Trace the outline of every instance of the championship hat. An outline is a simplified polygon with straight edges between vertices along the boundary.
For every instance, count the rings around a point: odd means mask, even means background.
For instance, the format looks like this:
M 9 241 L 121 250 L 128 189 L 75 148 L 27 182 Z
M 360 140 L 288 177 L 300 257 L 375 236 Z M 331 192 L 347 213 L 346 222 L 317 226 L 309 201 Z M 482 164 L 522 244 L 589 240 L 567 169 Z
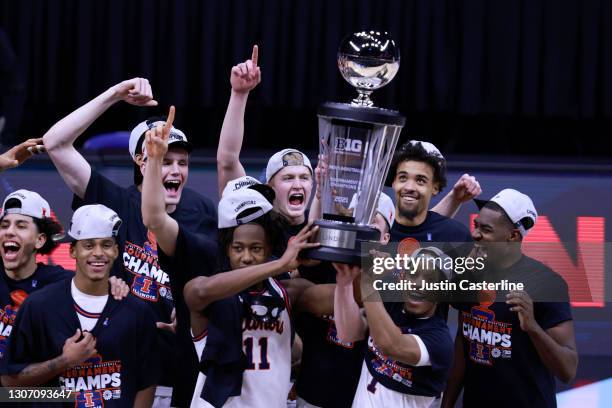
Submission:
M 2 217 L 8 214 L 19 214 L 41 219 L 51 217 L 51 210 L 48 202 L 44 199 L 36 192 L 20 189 L 8 195 L 3 202 L 3 206 Z M 14 201 L 10 208 L 6 208 L 8 200 L 16 200 L 19 204 L 16 206 Z
M 68 235 L 75 240 L 79 240 L 105 238 L 116 237 L 122 222 L 116 212 L 105 206 L 100 204 L 86 205 L 78 208 L 73 214 Z
M 129 139 L 129 152 L 132 158 L 135 159 L 136 151 L 138 144 L 141 139 L 144 141 L 145 132 L 159 125 L 164 125 L 166 122 L 162 120 L 145 120 L 137 125 L 131 132 Z M 169 147 L 171 145 L 183 147 L 190 153 L 193 151 L 193 145 L 188 140 L 184 132 L 173 126 L 170 131 L 168 142 Z M 142 148 L 144 156 L 145 154 L 144 144 Z
M 489 200 L 485 200 L 473 199 L 480 210 L 487 202 L 493 202 L 499 205 L 504 211 L 510 220 L 519 231 L 524 238 L 535 224 L 537 220 L 537 212 L 533 203 L 530 197 L 514 189 L 504 189 Z
M 302 165 L 307 167 L 313 175 L 313 169 L 310 161 L 306 155 L 295 149 L 284 149 L 274 154 L 269 160 L 267 164 L 265 178 L 267 184 L 275 174 L 285 167 L 290 166 L 297 166 Z

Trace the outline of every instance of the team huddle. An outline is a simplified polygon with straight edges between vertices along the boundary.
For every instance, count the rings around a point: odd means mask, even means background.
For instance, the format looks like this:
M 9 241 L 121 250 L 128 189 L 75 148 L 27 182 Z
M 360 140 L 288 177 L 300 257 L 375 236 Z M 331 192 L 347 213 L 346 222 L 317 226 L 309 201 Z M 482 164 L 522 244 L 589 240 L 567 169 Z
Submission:
M 419 290 L 404 292 L 401 302 L 387 302 L 373 288 L 361 266 L 303 259 L 300 251 L 317 247 L 314 221 L 322 216 L 318 184 L 325 169 L 323 157 L 314 168 L 308 156 L 293 148 L 283 149 L 269 158 L 262 181 L 247 175 L 239 159 L 243 141 L 244 115 L 249 92 L 259 84 L 261 75 L 255 46 L 252 58 L 231 68 L 231 95 L 218 143 L 217 159 L 219 206 L 187 187 L 191 146 L 186 133 L 173 126 L 175 111 L 172 106 L 167 117 L 150 118 L 134 127 L 129 138 L 129 152 L 134 164 L 134 184 L 126 188 L 98 173 L 74 147 L 75 140 L 106 110 L 121 100 L 136 106 L 157 106 L 148 80 L 137 78 L 120 82 L 56 123 L 42 138 L 29 140 L 0 156 L 1 168 L 16 167 L 42 145 L 73 195 L 73 216 L 65 237 L 46 200 L 34 191 L 16 190 L 4 199 L 0 221 L 0 254 L 3 262 L 0 283 L 0 372 L 2 387 L 58 387 L 75 392 L 68 405 L 80 407 L 361 407 L 452 408 L 460 399 L 465 407 L 555 407 L 555 377 L 567 383 L 574 378 L 578 362 L 567 285 L 557 273 L 521 252 L 521 242 L 538 221 L 533 200 L 509 186 L 488 200 L 475 200 L 482 190 L 475 178 L 464 174 L 437 205 L 430 209 L 430 201 L 447 186 L 445 158 L 432 143 L 411 140 L 397 149 L 387 178 L 395 199 L 381 192 L 371 225 L 380 231 L 381 249 L 393 242 L 410 249 L 411 257 L 455 257 L 460 254 L 438 243 L 463 243 L 471 255 L 485 259 L 484 270 L 461 277 L 475 280 L 500 276 L 526 284 L 523 291 L 483 291 L 444 301 Z M 36 262 L 36 255 L 50 254 L 64 238 L 70 242 L 70 255 L 76 262 L 75 272 Z M 452 269 L 420 267 L 411 279 L 431 283 L 454 279 Z M 474 200 L 479 210 L 472 229 L 453 219 L 460 207 Z M 458 328 L 454 344 L 446 320 L 456 309 Z M 559 295 L 544 302 L 542 291 Z

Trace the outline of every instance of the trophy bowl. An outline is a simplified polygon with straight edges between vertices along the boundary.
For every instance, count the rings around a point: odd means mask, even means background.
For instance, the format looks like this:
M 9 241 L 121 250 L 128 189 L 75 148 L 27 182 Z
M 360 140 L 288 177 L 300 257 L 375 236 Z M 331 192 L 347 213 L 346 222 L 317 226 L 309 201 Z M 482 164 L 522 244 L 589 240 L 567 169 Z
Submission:
M 389 83 L 395 76 L 399 70 L 400 60 L 399 50 L 387 32 L 373 31 L 361 31 L 347 36 L 342 40 L 338 52 L 338 67 L 344 79 L 357 89 L 359 96 L 352 101 L 353 106 L 372 107 L 373 103 L 370 98 L 372 91 L 382 87 Z

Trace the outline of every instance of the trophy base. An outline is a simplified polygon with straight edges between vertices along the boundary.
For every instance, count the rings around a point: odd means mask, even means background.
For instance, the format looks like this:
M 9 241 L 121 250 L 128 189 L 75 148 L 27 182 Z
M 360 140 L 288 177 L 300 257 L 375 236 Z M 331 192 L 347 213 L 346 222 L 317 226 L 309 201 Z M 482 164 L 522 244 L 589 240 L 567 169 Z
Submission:
M 369 256 L 369 254 L 361 251 L 361 244 L 368 242 L 379 242 L 380 236 L 380 231 L 374 228 L 367 226 L 323 220 L 317 220 L 314 224 L 320 227 L 318 234 L 313 241 L 321 243 L 320 247 L 305 250 L 301 252 L 300 256 L 306 258 L 334 262 L 357 265 L 361 264 L 363 258 Z

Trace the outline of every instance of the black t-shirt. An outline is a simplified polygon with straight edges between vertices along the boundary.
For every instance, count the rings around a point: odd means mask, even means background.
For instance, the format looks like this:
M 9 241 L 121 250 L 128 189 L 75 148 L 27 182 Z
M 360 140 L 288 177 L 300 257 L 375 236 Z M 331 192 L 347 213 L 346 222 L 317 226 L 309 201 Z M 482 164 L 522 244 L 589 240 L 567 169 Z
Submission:
M 0 359 L 2 359 L 8 345 L 8 341 L 13 325 L 15 318 L 20 307 L 28 296 L 32 293 L 39 290 L 52 283 L 62 280 L 74 277 L 74 272 L 66 270 L 60 266 L 50 265 L 39 263 L 33 274 L 27 278 L 20 280 L 15 280 L 9 277 L 2 266 L 0 261 Z
M 556 407 L 554 376 L 543 364 L 529 336 L 521 329 L 518 314 L 509 310 L 510 306 L 505 303 L 507 292 L 492 293 L 496 300 L 493 304 L 465 303 L 452 304 L 459 309 L 459 324 L 463 338 L 466 367 L 464 382 L 464 406 L 527 407 Z M 485 271 L 482 275 L 489 281 L 496 281 L 491 276 L 498 276 L 513 282 L 521 282 L 525 284 L 525 291 L 534 299 L 546 299 L 551 301 L 534 301 L 534 315 L 538 324 L 545 330 L 572 319 L 566 282 L 559 275 L 541 263 L 524 255 L 519 261 L 505 271 Z M 508 388 L 521 392 L 508 392 Z
M 159 255 L 159 261 L 161 266 L 170 276 L 172 283 L 173 290 L 182 294 L 185 284 L 190 280 L 198 276 L 210 276 L 217 270 L 214 263 L 217 252 L 216 242 L 201 234 L 191 232 L 179 223 L 179 229 L 174 256 L 169 258 L 160 248 Z M 175 298 L 176 317 L 177 319 L 176 342 L 178 353 L 176 372 L 172 401 L 172 406 L 189 406 L 197 380 L 199 369 L 199 360 L 193 345 L 190 329 L 190 314 L 182 296 Z
M 91 333 L 95 336 L 97 355 L 68 369 L 58 376 L 48 381 L 45 386 L 60 387 L 77 391 L 76 400 L 61 406 L 79 406 L 132 407 L 137 392 L 156 384 L 160 373 L 159 359 L 154 358 L 157 354 L 157 338 L 154 314 L 143 301 L 130 297 L 117 301 L 110 295 L 104 309 Z M 0 373 L 5 374 L 19 373 L 30 364 L 47 361 L 61 355 L 66 339 L 72 337 L 80 326 L 71 292 L 71 281 L 67 279 L 48 286 L 30 295 L 20 308 L 15 321 L 6 356 L 0 363 Z
M 437 397 L 444 390 L 453 359 L 453 345 L 448 328 L 443 318 L 436 313 L 431 317 L 424 319 L 417 318 L 404 312 L 402 303 L 385 303 L 385 307 L 393 321 L 401 330 L 403 334 L 411 334 L 419 336 L 423 342 L 428 352 L 430 360 L 430 365 L 424 366 L 414 366 L 388 358 L 382 354 L 371 337 L 368 337 L 368 344 L 365 360 L 369 372 L 376 381 L 387 388 L 405 394 Z M 481 405 L 464 405 L 468 407 Z
M 144 226 L 141 210 L 141 194 L 135 185 L 126 188 L 119 186 L 92 169 L 90 179 L 83 200 L 74 195 L 72 209 L 89 204 L 103 204 L 116 212 L 123 221 L 117 240 L 120 254 L 113 267 L 112 274 L 125 280 L 131 288 L 131 294 L 145 301 L 153 310 L 157 321 L 170 322 L 174 302 L 182 302 L 182 290 L 172 290 L 170 276 L 161 266 L 158 259 L 158 250 L 155 236 Z M 217 238 L 217 226 L 215 206 L 211 201 L 188 189 L 184 189 L 180 201 L 175 210 L 170 216 L 187 229 L 213 239 Z M 160 357 L 164 370 L 160 384 L 173 386 L 174 378 L 174 368 L 181 349 L 176 349 L 176 338 L 167 331 L 159 329 L 160 341 Z M 210 258 L 205 255 L 201 258 L 203 262 Z
M 351 407 L 359 380 L 360 371 L 365 351 L 365 340 L 352 343 L 343 343 L 338 338 L 333 316 L 316 316 L 309 313 L 301 312 L 296 315 L 296 330 L 303 342 L 303 350 L 299 375 L 297 379 L 296 386 L 298 396 L 313 405 L 325 408 L 334 408 Z M 317 284 L 335 283 L 336 272 L 330 262 L 322 262 L 319 266 L 300 269 L 300 276 Z
M 406 238 L 412 238 L 418 241 L 422 247 L 427 246 L 427 242 L 436 243 L 454 243 L 471 242 L 472 238 L 468 228 L 456 220 L 443 216 L 433 211 L 428 211 L 427 216 L 424 222 L 417 226 L 405 226 L 401 224 L 396 220 L 391 229 L 391 242 L 400 242 Z

